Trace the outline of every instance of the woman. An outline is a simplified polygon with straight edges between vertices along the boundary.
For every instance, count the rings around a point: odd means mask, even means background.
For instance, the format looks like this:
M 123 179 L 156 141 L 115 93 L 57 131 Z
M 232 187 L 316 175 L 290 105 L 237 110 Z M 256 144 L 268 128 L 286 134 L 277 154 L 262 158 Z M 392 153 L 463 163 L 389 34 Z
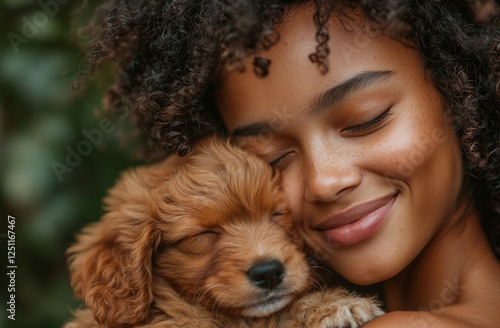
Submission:
M 186 154 L 197 139 L 214 131 L 228 134 L 241 147 L 260 156 L 282 172 L 284 189 L 310 253 L 347 280 L 360 286 L 380 284 L 388 314 L 369 323 L 366 327 L 495 327 L 500 321 L 500 277 L 499 248 L 500 212 L 499 184 L 500 64 L 500 36 L 497 15 L 492 10 L 476 24 L 467 4 L 453 1 L 300 1 L 296 3 L 237 1 L 227 5 L 222 1 L 175 1 L 164 3 L 145 1 L 114 1 L 103 8 L 101 36 L 95 45 L 91 61 L 95 66 L 110 58 L 119 62 L 119 77 L 108 98 L 112 108 L 130 104 L 156 148 Z

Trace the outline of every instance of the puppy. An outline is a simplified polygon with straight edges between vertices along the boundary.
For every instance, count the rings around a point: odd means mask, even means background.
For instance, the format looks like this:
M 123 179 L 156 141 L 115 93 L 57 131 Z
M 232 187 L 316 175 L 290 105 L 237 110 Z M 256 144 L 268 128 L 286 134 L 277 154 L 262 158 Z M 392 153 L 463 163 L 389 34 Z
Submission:
M 211 137 L 199 143 L 193 152 L 184 158 L 172 157 L 158 164 L 125 172 L 105 200 L 107 212 L 99 222 L 90 225 L 79 234 L 76 244 L 68 249 L 71 280 L 76 296 L 84 301 L 87 308 L 76 312 L 76 318 L 64 327 L 68 328 L 107 327 L 111 328 L 126 327 L 160 328 L 173 327 L 358 327 L 383 312 L 372 299 L 357 297 L 342 289 L 313 291 L 314 282 L 312 272 L 301 249 L 301 243 L 294 231 L 290 214 L 280 188 L 280 176 L 265 162 L 215 137 Z

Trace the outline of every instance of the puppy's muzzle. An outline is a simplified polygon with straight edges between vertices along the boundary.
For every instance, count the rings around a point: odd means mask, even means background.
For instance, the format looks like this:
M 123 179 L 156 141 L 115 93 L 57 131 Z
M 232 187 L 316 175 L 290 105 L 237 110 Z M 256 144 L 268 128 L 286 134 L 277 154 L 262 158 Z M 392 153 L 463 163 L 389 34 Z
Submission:
M 264 289 L 272 290 L 281 284 L 283 280 L 285 273 L 285 269 L 283 265 L 280 261 L 274 260 L 269 260 L 267 261 L 261 261 L 254 264 L 246 273 L 252 284 L 257 287 Z

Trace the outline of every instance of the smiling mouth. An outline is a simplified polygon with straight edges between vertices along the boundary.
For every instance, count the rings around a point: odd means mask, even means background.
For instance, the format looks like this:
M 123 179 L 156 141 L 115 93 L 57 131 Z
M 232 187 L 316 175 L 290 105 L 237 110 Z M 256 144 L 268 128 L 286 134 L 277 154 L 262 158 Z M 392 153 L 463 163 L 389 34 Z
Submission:
M 322 232 L 325 236 L 328 242 L 341 246 L 346 246 L 358 243 L 368 238 L 376 232 L 383 224 L 389 215 L 394 203 L 397 199 L 398 193 L 378 198 L 350 208 L 345 211 L 332 215 L 313 228 Z

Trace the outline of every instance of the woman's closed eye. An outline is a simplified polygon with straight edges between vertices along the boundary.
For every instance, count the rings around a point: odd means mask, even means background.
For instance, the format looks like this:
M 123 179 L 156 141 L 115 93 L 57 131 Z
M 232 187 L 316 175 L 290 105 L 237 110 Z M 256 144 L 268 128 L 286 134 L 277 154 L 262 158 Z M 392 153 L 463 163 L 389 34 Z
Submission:
M 362 136 L 366 132 L 371 132 L 371 128 L 379 127 L 377 126 L 382 122 L 391 114 L 390 109 L 392 108 L 389 108 L 383 112 L 379 115 L 372 119 L 366 122 L 353 126 L 341 130 L 341 133 L 348 134 L 356 134 L 361 133 Z
M 281 168 L 284 166 L 287 160 L 290 156 L 292 153 L 293 152 L 288 152 L 284 154 L 268 162 L 270 163 L 271 167 L 280 169 Z

